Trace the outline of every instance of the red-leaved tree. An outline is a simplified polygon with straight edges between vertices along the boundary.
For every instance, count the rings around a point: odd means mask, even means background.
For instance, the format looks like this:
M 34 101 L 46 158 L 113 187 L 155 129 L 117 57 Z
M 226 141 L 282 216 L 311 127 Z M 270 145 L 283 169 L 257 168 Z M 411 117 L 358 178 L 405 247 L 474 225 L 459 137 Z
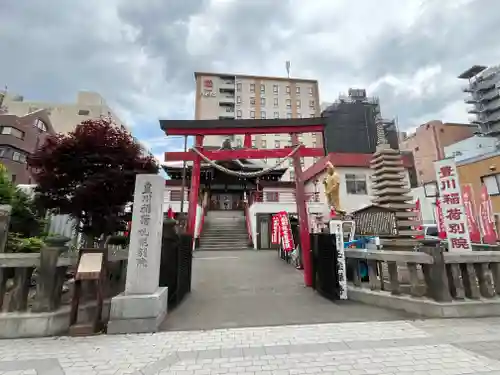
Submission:
M 85 234 L 87 238 L 94 240 L 113 233 L 120 229 L 125 205 L 133 200 L 136 175 L 144 173 L 158 174 L 158 164 L 153 157 L 143 155 L 142 148 L 128 132 L 115 125 L 107 118 L 84 121 L 71 133 L 50 138 L 28 159 L 28 164 L 38 185 L 36 189 L 39 203 L 43 208 L 54 210 L 61 214 L 68 214 L 80 223 L 78 230 Z

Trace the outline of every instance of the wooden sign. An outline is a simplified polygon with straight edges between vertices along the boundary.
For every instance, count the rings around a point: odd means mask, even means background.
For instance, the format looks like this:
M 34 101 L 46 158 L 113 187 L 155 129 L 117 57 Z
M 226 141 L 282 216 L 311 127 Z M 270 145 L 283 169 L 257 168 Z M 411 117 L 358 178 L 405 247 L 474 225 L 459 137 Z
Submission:
M 100 332 L 104 328 L 104 324 L 102 320 L 102 310 L 107 271 L 108 249 L 104 248 L 100 249 L 80 249 L 76 270 L 73 296 L 71 305 L 70 322 L 70 335 L 78 336 L 91 334 Z M 94 318 L 92 322 L 88 324 L 78 324 L 78 312 L 81 295 L 82 286 L 82 282 L 91 282 L 96 283 L 96 309 Z

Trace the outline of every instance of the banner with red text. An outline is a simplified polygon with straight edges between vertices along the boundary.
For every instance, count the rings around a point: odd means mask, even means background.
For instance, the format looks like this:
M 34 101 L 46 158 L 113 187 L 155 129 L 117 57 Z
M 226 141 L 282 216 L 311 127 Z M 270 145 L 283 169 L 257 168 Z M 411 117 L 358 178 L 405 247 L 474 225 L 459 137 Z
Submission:
M 434 162 L 441 201 L 441 206 L 444 216 L 444 221 L 448 242 L 448 249 L 450 252 L 467 250 L 472 250 L 467 219 L 463 202 L 456 165 L 453 158 L 446 159 Z
M 417 199 L 415 206 L 416 207 L 412 210 L 416 213 L 417 221 L 421 224 L 413 228 L 414 230 L 423 233 L 420 235 L 415 236 L 416 239 L 423 239 L 424 237 L 423 232 L 422 219 L 421 208 L 420 199 Z
M 481 242 L 481 235 L 478 224 L 474 202 L 474 197 L 471 183 L 463 185 L 463 190 L 462 194 L 463 198 L 463 202 L 467 218 L 468 228 L 469 226 L 470 239 L 472 242 L 479 243 Z
M 436 210 L 436 217 L 438 232 L 438 236 L 440 239 L 444 239 L 447 237 L 446 234 L 446 230 L 444 222 L 444 217 L 443 212 L 439 198 L 436 198 L 436 204 L 435 202 Z
M 483 183 L 481 191 L 481 198 L 479 214 L 481 226 L 483 237 L 483 242 L 487 244 L 495 244 L 498 238 L 495 227 L 494 217 L 491 202 L 486 186 Z
M 272 216 L 272 230 L 271 243 L 274 244 L 278 244 L 280 243 L 281 235 L 280 223 L 279 214 L 278 216 L 277 214 Z
M 288 218 L 288 214 L 285 212 L 278 213 L 280 223 L 281 241 L 283 250 L 287 252 L 293 251 L 295 247 L 294 244 L 293 236 L 290 223 Z

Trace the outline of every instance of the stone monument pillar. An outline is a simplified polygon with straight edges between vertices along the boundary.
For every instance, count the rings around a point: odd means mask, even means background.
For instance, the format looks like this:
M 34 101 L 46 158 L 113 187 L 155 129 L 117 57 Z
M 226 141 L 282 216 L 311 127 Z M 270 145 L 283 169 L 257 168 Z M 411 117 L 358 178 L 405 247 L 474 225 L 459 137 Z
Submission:
M 110 317 L 108 325 L 108 333 L 137 333 L 156 332 L 166 315 L 168 300 L 168 287 L 159 287 L 159 279 L 161 256 L 161 249 L 163 218 L 163 205 L 165 184 L 164 178 L 158 175 L 146 174 L 139 174 L 136 178 L 128 260 L 125 292 L 111 299 Z

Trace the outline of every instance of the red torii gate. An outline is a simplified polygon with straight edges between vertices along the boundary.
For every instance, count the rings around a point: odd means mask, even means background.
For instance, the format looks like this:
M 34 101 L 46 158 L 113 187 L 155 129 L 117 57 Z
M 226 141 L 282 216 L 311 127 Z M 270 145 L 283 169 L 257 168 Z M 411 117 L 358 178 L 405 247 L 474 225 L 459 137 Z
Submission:
M 175 135 L 180 136 L 195 136 L 194 146 L 212 161 L 243 159 L 284 158 L 289 155 L 292 148 L 299 144 L 299 133 L 320 133 L 322 142 L 325 123 L 324 118 L 308 118 L 303 119 L 221 120 L 160 120 L 160 126 L 167 136 Z M 312 267 L 311 260 L 309 227 L 302 170 L 300 161 L 301 157 L 321 157 L 325 155 L 324 148 L 308 148 L 302 145 L 292 157 L 295 172 L 297 213 L 299 218 L 300 240 L 304 270 L 304 281 L 306 286 L 312 286 Z M 165 152 L 165 161 L 193 161 L 187 223 L 187 233 L 194 235 L 196 215 L 200 184 L 201 157 L 192 150 L 185 152 Z M 216 135 L 223 136 L 229 134 L 244 134 L 244 149 L 232 150 L 203 151 L 203 136 Z M 292 139 L 292 146 L 278 149 L 252 149 L 251 136 L 259 134 L 290 134 Z

